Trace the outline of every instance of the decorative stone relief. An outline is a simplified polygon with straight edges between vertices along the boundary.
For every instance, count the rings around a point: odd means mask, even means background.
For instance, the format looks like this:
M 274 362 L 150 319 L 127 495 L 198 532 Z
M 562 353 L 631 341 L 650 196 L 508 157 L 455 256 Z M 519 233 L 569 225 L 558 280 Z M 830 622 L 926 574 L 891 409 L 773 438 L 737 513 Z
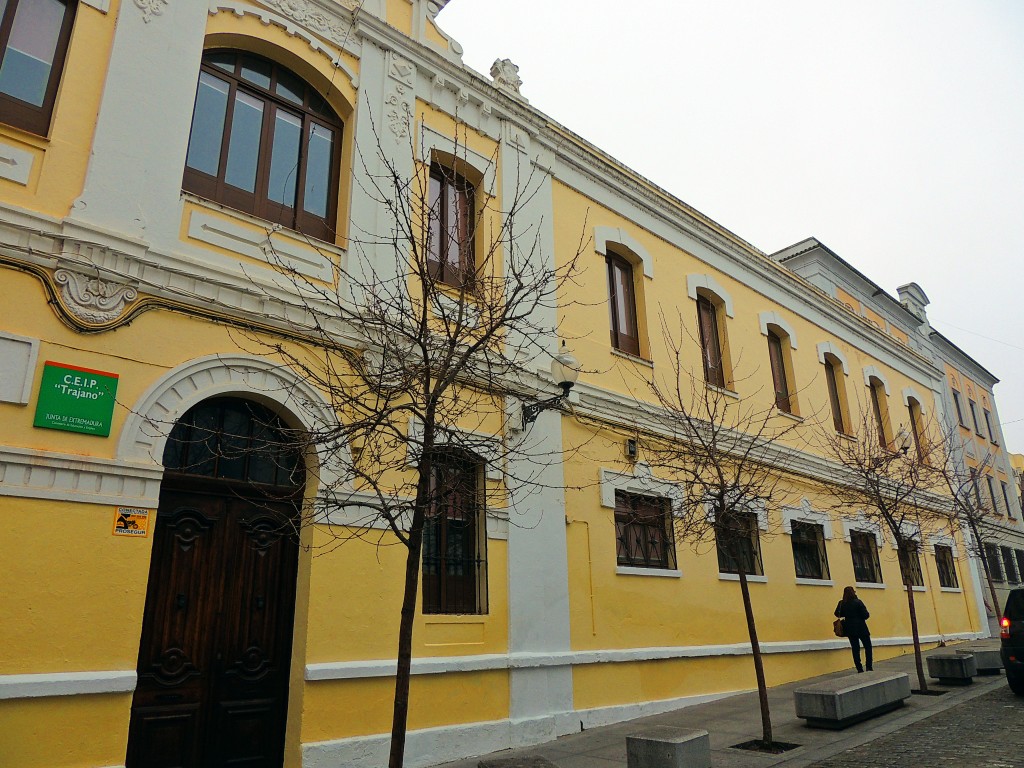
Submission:
M 67 310 L 78 319 L 91 324 L 104 324 L 114 321 L 123 314 L 126 305 L 137 298 L 138 292 L 135 287 L 87 276 L 64 269 L 58 269 L 54 274 L 54 281 L 61 286 L 60 296 Z
M 410 134 L 413 112 L 412 104 L 416 73 L 416 68 L 412 63 L 389 54 L 388 68 L 389 85 L 385 99 L 385 121 L 390 131 L 399 139 L 406 139 Z
M 325 11 L 307 0 L 259 0 L 262 4 L 276 10 L 289 19 L 294 21 L 338 44 L 343 44 L 350 35 L 351 25 L 340 18 L 333 18 Z M 358 0 L 339 0 L 340 5 L 350 10 L 354 10 L 360 4 Z
M 169 0 L 134 0 L 135 5 L 142 11 L 144 23 L 149 23 L 153 17 L 161 16 L 168 4 Z
M 522 79 L 518 76 L 519 68 L 510 59 L 496 59 L 492 65 L 490 73 L 496 87 L 513 94 L 518 97 L 521 97 L 520 88 L 522 84 Z

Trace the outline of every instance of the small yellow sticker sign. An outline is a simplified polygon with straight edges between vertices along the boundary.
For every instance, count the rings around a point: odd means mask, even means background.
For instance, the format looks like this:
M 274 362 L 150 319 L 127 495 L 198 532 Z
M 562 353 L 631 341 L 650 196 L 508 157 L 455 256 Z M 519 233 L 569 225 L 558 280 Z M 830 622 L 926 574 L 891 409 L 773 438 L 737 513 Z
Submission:
M 118 536 L 132 536 L 147 537 L 149 524 L 149 509 L 118 507 L 115 513 L 113 535 Z

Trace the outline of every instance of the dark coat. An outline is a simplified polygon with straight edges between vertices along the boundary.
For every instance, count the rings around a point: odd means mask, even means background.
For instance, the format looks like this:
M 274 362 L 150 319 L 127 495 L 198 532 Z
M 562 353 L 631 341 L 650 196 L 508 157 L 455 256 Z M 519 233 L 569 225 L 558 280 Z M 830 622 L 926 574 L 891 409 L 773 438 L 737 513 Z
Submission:
M 869 617 L 869 613 L 865 605 L 859 598 L 848 601 L 839 601 L 833 615 L 843 618 L 846 636 L 866 637 L 871 636 L 866 622 Z

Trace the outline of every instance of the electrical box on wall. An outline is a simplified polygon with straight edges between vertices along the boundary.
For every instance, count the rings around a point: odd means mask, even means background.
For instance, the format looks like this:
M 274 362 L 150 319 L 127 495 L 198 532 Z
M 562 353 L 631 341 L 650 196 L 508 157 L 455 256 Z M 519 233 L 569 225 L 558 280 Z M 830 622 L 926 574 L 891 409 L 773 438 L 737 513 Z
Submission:
M 626 458 L 633 462 L 638 459 L 638 440 L 634 438 L 627 438 L 624 447 Z

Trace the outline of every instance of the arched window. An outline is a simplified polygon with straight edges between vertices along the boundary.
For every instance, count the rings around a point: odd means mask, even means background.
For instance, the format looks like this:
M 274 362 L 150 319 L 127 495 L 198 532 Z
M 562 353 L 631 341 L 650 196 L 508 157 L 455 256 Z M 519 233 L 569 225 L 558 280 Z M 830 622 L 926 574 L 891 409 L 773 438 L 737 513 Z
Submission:
M 0 121 L 39 135 L 47 134 L 73 25 L 76 3 L 70 0 L 0 0 L 0 106 Z
M 877 438 L 881 447 L 886 448 L 891 444 L 888 423 L 888 411 L 885 386 L 879 378 L 871 376 L 868 382 L 869 394 L 874 420 L 874 424 L 877 431 Z
M 163 463 L 168 472 L 276 487 L 280 489 L 294 489 L 300 487 L 303 481 L 298 446 L 278 416 L 259 404 L 235 398 L 221 397 L 206 400 L 190 409 L 173 427 L 164 450 Z
M 610 251 L 605 255 L 608 281 L 611 343 L 613 348 L 636 356 L 640 355 L 639 336 L 633 268 L 629 261 Z
M 847 434 L 846 402 L 845 377 L 842 361 L 831 353 L 824 353 L 823 358 L 823 363 L 831 411 L 836 432 L 842 434 Z
M 702 352 L 703 368 L 706 382 L 718 387 L 726 387 L 726 380 L 721 337 L 718 319 L 718 310 L 714 303 L 707 296 L 699 294 L 697 300 L 699 338 Z
M 785 332 L 776 326 L 768 326 L 767 331 L 770 364 L 773 381 L 776 407 L 788 413 L 793 413 L 792 396 L 787 368 L 787 362 L 789 342 Z
M 254 55 L 227 51 L 212 51 L 203 56 L 183 181 L 185 190 L 321 239 L 331 240 L 335 231 L 342 128 L 340 120 L 318 92 L 286 68 Z

